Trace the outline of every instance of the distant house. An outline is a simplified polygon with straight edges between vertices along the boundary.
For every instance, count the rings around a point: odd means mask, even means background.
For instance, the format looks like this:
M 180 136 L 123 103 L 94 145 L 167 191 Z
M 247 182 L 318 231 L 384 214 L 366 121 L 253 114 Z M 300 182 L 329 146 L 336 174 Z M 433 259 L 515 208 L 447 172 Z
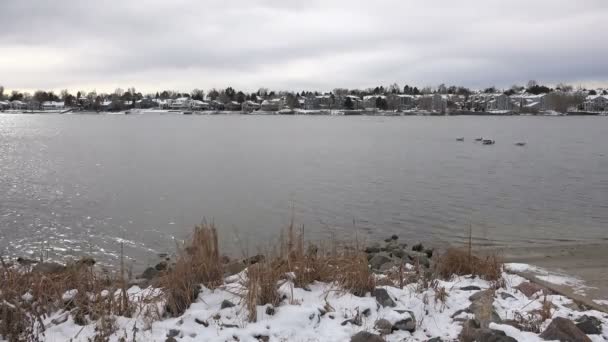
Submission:
M 209 103 L 203 101 L 197 100 L 190 100 L 189 103 L 189 108 L 193 110 L 209 110 L 211 107 Z
M 261 103 L 261 107 L 260 110 L 265 111 L 277 111 L 283 108 L 284 104 L 283 100 L 279 98 L 274 99 L 265 100 Z
M 46 102 L 42 102 L 41 106 L 42 110 L 61 110 L 65 108 L 65 104 L 64 102 L 48 101 L 44 101 Z
M 143 98 L 143 99 L 135 101 L 135 107 L 137 108 L 146 109 L 153 108 L 158 106 L 154 99 L 147 98 Z
M 534 94 L 524 93 L 522 94 L 517 94 L 511 96 L 513 107 L 521 112 L 534 112 L 543 111 L 547 110 L 546 98 L 546 94 L 540 94 L 536 95 Z
M 10 107 L 10 103 L 7 101 L 0 101 L 0 110 L 2 110 L 9 109 Z
M 15 100 L 10 102 L 10 108 L 13 109 L 19 110 L 23 110 L 27 109 L 27 105 L 25 102 L 17 100 Z
M 415 107 L 415 96 L 406 94 L 391 94 L 387 96 L 388 105 L 390 109 L 400 110 L 404 110 L 411 109 Z
M 588 95 L 585 99 L 584 104 L 583 102 L 583 107 L 585 111 L 593 112 L 597 112 L 608 111 L 608 95 Z
M 229 101 L 229 102 L 225 104 L 225 109 L 231 111 L 236 111 L 241 110 L 242 106 L 241 104 L 236 101 Z
M 246 101 L 242 103 L 241 107 L 242 111 L 247 113 L 252 112 L 256 110 L 259 110 L 261 106 L 260 104 L 253 101 Z
M 376 107 L 377 99 L 379 98 L 386 99 L 386 96 L 384 95 L 369 95 L 363 97 L 363 104 L 364 108 L 371 109 L 377 108 Z
M 174 110 L 189 109 L 189 103 L 190 99 L 187 97 L 179 97 L 181 98 L 174 99 L 169 102 L 169 108 Z

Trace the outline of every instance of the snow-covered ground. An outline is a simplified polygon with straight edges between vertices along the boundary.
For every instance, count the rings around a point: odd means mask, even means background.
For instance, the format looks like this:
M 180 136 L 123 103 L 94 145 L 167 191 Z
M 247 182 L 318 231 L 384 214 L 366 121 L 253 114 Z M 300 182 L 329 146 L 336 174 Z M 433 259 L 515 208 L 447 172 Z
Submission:
M 314 283 L 307 289 L 295 288 L 289 280 L 278 288 L 282 298 L 281 304 L 273 308 L 269 306 L 257 306 L 257 322 L 248 322 L 248 315 L 245 304 L 239 295 L 243 289 L 240 281 L 246 277 L 245 271 L 238 275 L 227 278 L 224 285 L 214 290 L 204 288 L 200 291 L 197 301 L 179 317 L 150 321 L 143 313 L 147 305 L 141 305 L 133 318 L 116 317 L 116 333 L 110 337 L 110 341 L 119 341 L 122 337 L 131 342 L 135 331 L 135 340 L 141 341 L 349 341 L 356 332 L 365 331 L 380 335 L 375 323 L 382 319 L 397 327 L 411 320 L 415 325 L 415 331 L 395 330 L 382 336 L 387 341 L 426 341 L 437 336 L 443 341 L 456 341 L 462 329 L 462 322 L 474 316 L 465 310 L 471 305 L 470 295 L 491 288 L 492 283 L 478 278 L 468 277 L 454 277 L 449 281 L 438 280 L 426 289 L 418 283 L 408 285 L 401 289 L 383 285 L 396 306 L 383 308 L 372 296 L 358 297 L 340 290 L 327 283 Z M 602 323 L 603 335 L 588 335 L 592 341 L 608 341 L 608 315 L 597 311 L 580 311 L 570 308 L 572 300 L 559 295 L 544 295 L 538 293 L 528 297 L 515 288 L 527 280 L 517 275 L 503 272 L 504 286 L 495 291 L 493 308 L 504 323 L 490 323 L 490 329 L 500 330 L 519 341 L 543 341 L 536 333 L 522 331 L 503 321 L 526 317 L 535 317 L 545 301 L 551 301 L 553 309 L 552 317 L 540 323 L 540 331 L 544 330 L 554 317 L 564 317 L 574 322 L 584 315 L 598 318 Z M 86 341 L 95 335 L 95 323 L 83 327 L 75 324 L 72 317 L 67 317 L 66 312 L 58 312 L 44 320 L 46 328 L 43 341 Z M 153 289 L 141 289 L 133 286 L 128 293 L 134 301 L 148 297 Z M 531 267 L 523 264 L 510 264 L 507 268 L 522 270 Z M 163 303 L 147 304 L 154 307 L 162 315 Z M 448 295 L 442 300 L 440 293 L 442 287 Z M 225 305 L 227 300 L 235 306 Z M 66 296 L 75 295 L 67 292 Z

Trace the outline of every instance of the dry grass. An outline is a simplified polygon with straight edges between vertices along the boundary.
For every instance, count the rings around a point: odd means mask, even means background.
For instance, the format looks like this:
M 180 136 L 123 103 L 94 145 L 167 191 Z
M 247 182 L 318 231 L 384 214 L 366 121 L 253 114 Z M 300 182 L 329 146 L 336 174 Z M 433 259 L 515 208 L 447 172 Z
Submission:
M 102 318 L 118 315 L 130 317 L 132 310 L 132 306 L 124 291 L 115 297 L 115 292 L 124 287 L 125 282 L 115 275 L 99 272 L 90 263 L 76 262 L 68 265 L 64 268 L 58 268 L 56 272 L 40 272 L 33 268 L 22 268 L 10 267 L 3 263 L 0 278 L 1 289 L 0 296 L 0 335 L 11 341 L 34 341 L 38 339 L 39 335 L 44 333 L 44 326 L 42 322 L 48 315 L 59 310 L 64 310 L 73 317 L 76 324 L 84 325 Z M 72 299 L 65 300 L 61 297 L 69 290 L 75 293 Z M 110 295 L 101 296 L 103 290 L 109 291 Z
M 201 284 L 210 288 L 214 288 L 223 283 L 223 277 L 222 264 L 219 252 L 219 248 L 217 231 L 214 225 L 203 222 L 201 225 L 195 227 L 191 240 L 187 245 L 179 248 L 179 253 L 175 265 L 161 276 L 159 285 L 164 290 L 166 297 L 166 304 L 167 312 L 174 316 L 179 316 L 196 300 Z
M 497 255 L 491 255 L 483 257 L 476 256 L 471 254 L 470 250 L 455 248 L 450 248 L 436 259 L 434 270 L 442 278 L 447 279 L 454 275 L 474 275 L 489 281 L 496 281 L 500 279 L 502 275 L 502 261 Z
M 280 268 L 274 266 L 268 262 L 266 261 L 249 266 L 247 270 L 247 278 L 245 282 L 245 288 L 244 299 L 248 314 L 249 321 L 253 322 L 257 320 L 257 306 L 262 305 L 270 304 L 274 306 L 278 305 L 281 299 L 278 290 L 279 284 L 282 274 Z

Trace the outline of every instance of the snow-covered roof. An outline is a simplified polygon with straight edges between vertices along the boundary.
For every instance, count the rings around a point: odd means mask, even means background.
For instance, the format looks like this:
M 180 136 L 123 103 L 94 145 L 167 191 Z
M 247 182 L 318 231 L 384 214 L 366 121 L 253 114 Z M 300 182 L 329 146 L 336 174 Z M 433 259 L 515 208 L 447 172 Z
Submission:
M 374 98 L 383 98 L 383 99 L 387 97 L 383 95 L 368 95 L 363 97 L 364 100 L 368 100 Z
M 44 106 L 53 106 L 57 107 L 60 106 L 64 106 L 64 102 L 52 101 L 46 101 L 41 104 Z

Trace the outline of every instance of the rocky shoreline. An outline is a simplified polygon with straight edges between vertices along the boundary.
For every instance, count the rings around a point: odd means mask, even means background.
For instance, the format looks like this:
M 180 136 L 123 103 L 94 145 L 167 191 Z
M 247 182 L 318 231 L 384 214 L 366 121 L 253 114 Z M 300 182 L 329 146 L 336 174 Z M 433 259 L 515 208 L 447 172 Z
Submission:
M 260 255 L 239 259 L 218 256 L 222 272 L 221 283 L 214 287 L 196 285 L 191 304 L 178 314 L 172 312 L 165 299 L 150 300 L 173 290 L 166 288 L 166 276 L 181 266 L 178 259 L 167 254 L 159 255 L 160 260 L 137 277 L 128 276 L 128 289 L 114 289 L 116 298 L 127 298 L 138 309 L 123 317 L 120 311 L 109 313 L 115 323 L 112 329 L 107 331 L 103 341 L 253 341 L 349 341 L 354 342 L 431 341 L 489 341 L 500 342 L 557 340 L 564 341 L 603 341 L 608 339 L 608 314 L 585 307 L 570 299 L 514 273 L 529 266 L 522 264 L 500 264 L 498 270 L 481 267 L 486 263 L 496 268 L 496 260 L 469 255 L 463 250 L 454 252 L 428 248 L 419 243 L 409 245 L 394 235 L 383 241 L 372 243 L 360 251 L 374 285 L 366 292 L 360 293 L 335 282 L 313 280 L 301 284 L 302 269 L 280 275 L 276 283 L 277 299 L 251 306 L 247 299 L 251 292 L 251 272 L 269 263 L 270 256 Z M 36 336 L 39 340 L 58 340 L 87 341 L 101 335 L 100 321 L 87 312 L 83 318 L 74 303 L 79 294 L 78 290 L 69 290 L 62 294 L 58 309 L 39 319 L 43 333 Z M 86 257 L 68 266 L 20 258 L 15 264 L 45 278 L 64 273 L 96 270 L 95 260 Z M 11 307 L 29 307 L 37 301 L 31 290 L 17 300 L 5 297 L 6 304 L 0 304 L 0 311 L 11 312 Z M 310 244 L 306 248 L 300 247 L 300 258 L 309 262 L 320 259 L 322 255 L 317 246 Z M 440 268 L 454 261 L 457 268 L 447 277 L 441 276 Z M 477 265 L 472 274 L 466 274 L 467 264 Z M 354 271 L 346 266 L 336 271 L 346 274 Z M 153 307 L 156 313 L 153 319 L 146 318 Z M 296 253 L 297 247 L 289 247 L 290 253 Z M 3 262 L 5 269 L 13 267 Z M 105 290 L 105 297 L 112 293 Z M 256 318 L 251 319 L 252 309 Z M 308 267 L 320 267 L 307 263 Z

